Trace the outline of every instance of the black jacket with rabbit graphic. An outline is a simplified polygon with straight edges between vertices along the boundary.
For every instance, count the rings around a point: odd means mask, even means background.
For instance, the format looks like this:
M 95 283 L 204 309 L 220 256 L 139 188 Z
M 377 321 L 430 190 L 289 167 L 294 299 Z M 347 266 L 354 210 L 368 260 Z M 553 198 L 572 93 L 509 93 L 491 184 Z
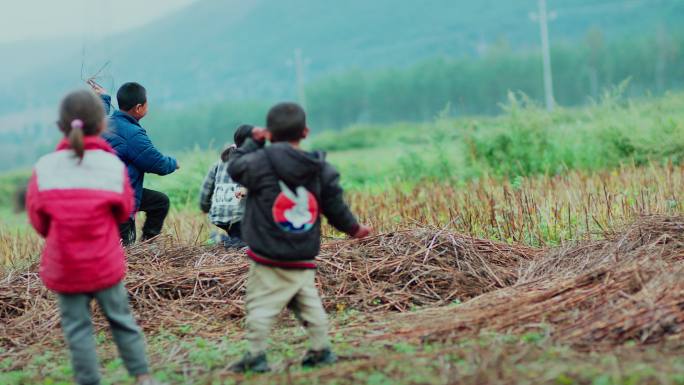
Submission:
M 245 213 L 242 225 L 242 235 L 250 250 L 249 254 L 256 262 L 280 267 L 303 268 L 314 268 L 312 261 L 320 252 L 321 232 L 321 214 L 325 216 L 330 224 L 344 233 L 353 234 L 358 230 L 359 224 L 343 199 L 343 191 L 339 184 L 339 174 L 335 168 L 325 161 L 324 153 L 312 153 L 299 150 L 286 143 L 277 143 L 261 149 L 253 140 L 249 139 L 233 153 L 228 171 L 234 180 L 248 189 Z

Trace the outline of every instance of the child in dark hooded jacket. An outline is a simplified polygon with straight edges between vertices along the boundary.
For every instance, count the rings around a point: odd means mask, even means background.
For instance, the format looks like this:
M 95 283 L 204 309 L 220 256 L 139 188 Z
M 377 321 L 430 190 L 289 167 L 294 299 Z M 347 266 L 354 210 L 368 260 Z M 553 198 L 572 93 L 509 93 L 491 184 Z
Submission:
M 301 107 L 293 103 L 281 103 L 270 109 L 267 118 L 267 129 L 253 128 L 250 137 L 235 152 L 228 167 L 231 178 L 248 189 L 245 214 L 242 224 L 242 237 L 249 247 L 248 254 L 252 261 L 248 277 L 246 298 L 247 316 L 247 338 L 251 346 L 245 357 L 230 368 L 237 372 L 252 371 L 261 372 L 269 370 L 265 352 L 268 334 L 277 315 L 286 307 L 290 308 L 306 328 L 311 345 L 302 362 L 305 367 L 334 363 L 336 359 L 329 346 L 327 317 L 315 284 L 316 257 L 320 251 L 321 235 L 321 213 L 337 229 L 355 238 L 363 238 L 371 232 L 368 227 L 360 225 L 343 199 L 343 191 L 339 184 L 339 173 L 326 161 L 323 153 L 302 151 L 299 144 L 308 134 L 305 113 Z M 262 149 L 259 143 L 268 140 L 273 144 Z

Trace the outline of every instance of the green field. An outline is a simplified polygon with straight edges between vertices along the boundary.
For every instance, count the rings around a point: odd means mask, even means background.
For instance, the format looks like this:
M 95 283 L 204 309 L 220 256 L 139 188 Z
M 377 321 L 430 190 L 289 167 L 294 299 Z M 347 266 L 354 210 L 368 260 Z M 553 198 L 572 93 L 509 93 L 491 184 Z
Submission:
M 421 124 L 407 123 L 384 125 L 354 126 L 340 132 L 317 133 L 305 143 L 308 148 L 328 151 L 328 159 L 341 171 L 343 184 L 353 191 L 380 191 L 389 185 L 422 183 L 427 180 L 449 181 L 457 185 L 489 176 L 513 180 L 517 178 L 538 175 L 556 175 L 575 170 L 594 172 L 626 165 L 644 165 L 651 162 L 679 164 L 684 156 L 684 93 L 673 93 L 659 98 L 630 100 L 622 96 L 622 87 L 605 93 L 594 105 L 576 109 L 560 109 L 550 114 L 521 95 L 511 94 L 507 105 L 502 106 L 504 112 L 500 117 L 462 118 L 448 118 L 448 108 L 431 122 Z M 177 205 L 194 204 L 201 180 L 211 164 L 218 159 L 218 151 L 195 151 L 179 156 L 182 168 L 177 174 L 162 178 L 152 176 L 148 178 L 149 187 L 168 191 Z
M 479 117 L 449 118 L 448 107 L 431 122 L 352 126 L 339 132 L 316 133 L 304 143 L 307 148 L 328 151 L 328 159 L 341 171 L 343 184 L 352 191 L 379 190 L 396 183 L 416 184 L 428 180 L 447 180 L 457 185 L 480 178 L 490 176 L 513 180 L 518 177 L 562 174 L 570 170 L 595 171 L 615 168 L 621 165 L 644 165 L 650 162 L 679 164 L 684 156 L 684 93 L 672 93 L 663 97 L 633 100 L 623 97 L 622 86 L 606 93 L 594 105 L 575 109 L 559 109 L 550 114 L 522 95 L 510 94 L 508 103 L 502 106 L 503 114 L 498 117 Z M 177 207 L 194 206 L 201 181 L 213 162 L 218 160 L 219 149 L 207 150 L 196 149 L 178 155 L 182 169 L 168 177 L 147 176 L 147 187 L 167 192 Z M 28 177 L 27 171 L 0 176 L 0 206 L 9 206 L 15 182 Z
M 378 195 L 388 191 L 407 191 L 427 183 L 441 183 L 460 188 L 489 179 L 519 187 L 526 178 L 562 176 L 574 171 L 593 173 L 624 167 L 639 167 L 647 165 L 679 165 L 684 155 L 684 93 L 673 93 L 657 98 L 632 100 L 622 97 L 623 89 L 618 87 L 611 91 L 606 91 L 601 99 L 591 106 L 575 109 L 559 109 L 550 114 L 521 95 L 511 94 L 508 104 L 502 106 L 504 113 L 497 117 L 479 117 L 449 118 L 448 107 L 431 122 L 352 126 L 339 132 L 316 133 L 304 143 L 307 148 L 327 151 L 329 159 L 341 172 L 343 185 L 349 193 Z M 199 149 L 177 154 L 182 168 L 174 174 L 164 177 L 147 175 L 146 187 L 166 192 L 170 196 L 175 210 L 185 213 L 197 212 L 198 190 L 209 167 L 218 160 L 219 149 Z M 22 215 L 15 215 L 11 207 L 16 187 L 28 178 L 28 170 L 0 175 L 0 225 L 6 228 L 23 227 L 25 220 Z

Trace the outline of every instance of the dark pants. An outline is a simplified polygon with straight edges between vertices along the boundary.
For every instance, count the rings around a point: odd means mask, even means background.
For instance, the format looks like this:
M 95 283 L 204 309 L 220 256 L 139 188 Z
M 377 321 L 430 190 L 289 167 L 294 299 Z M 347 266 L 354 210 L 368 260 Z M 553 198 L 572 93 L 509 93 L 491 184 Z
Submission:
M 85 294 L 58 294 L 61 324 L 70 352 L 75 377 L 78 384 L 88 385 L 100 383 L 100 376 L 98 360 L 96 354 L 96 346 L 91 318 L 90 302 L 96 300 L 109 323 L 113 337 L 121 357 L 130 375 L 137 376 L 149 373 L 143 335 L 131 313 L 128 301 L 128 294 L 122 282 L 111 287 L 97 292 Z
M 139 210 L 146 213 L 146 219 L 142 231 L 142 240 L 144 241 L 158 236 L 161 232 L 163 227 L 164 221 L 168 214 L 170 206 L 169 198 L 163 193 L 147 189 L 143 189 L 142 197 Z M 124 246 L 135 244 L 136 236 L 135 217 L 131 217 L 126 223 L 120 225 L 120 233 Z
M 241 248 L 247 245 L 242 241 L 241 234 L 241 222 L 237 222 L 229 225 L 224 225 L 216 224 L 216 226 L 224 230 L 228 234 L 229 238 L 228 240 L 224 242 L 224 246 L 229 247 Z

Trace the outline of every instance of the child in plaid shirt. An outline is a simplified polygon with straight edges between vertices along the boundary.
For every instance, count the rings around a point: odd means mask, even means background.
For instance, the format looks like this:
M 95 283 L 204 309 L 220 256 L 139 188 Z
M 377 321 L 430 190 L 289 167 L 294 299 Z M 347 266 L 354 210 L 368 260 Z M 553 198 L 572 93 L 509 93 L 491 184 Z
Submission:
M 244 212 L 246 190 L 232 179 L 228 173 L 228 166 L 234 150 L 241 145 L 251 134 L 254 127 L 250 125 L 240 125 L 234 133 L 234 144 L 222 152 L 221 158 L 210 170 L 205 178 L 200 190 L 200 207 L 203 212 L 208 214 L 210 222 L 226 232 L 228 238 L 222 243 L 228 247 L 242 248 L 246 246 L 241 237 L 241 223 Z

